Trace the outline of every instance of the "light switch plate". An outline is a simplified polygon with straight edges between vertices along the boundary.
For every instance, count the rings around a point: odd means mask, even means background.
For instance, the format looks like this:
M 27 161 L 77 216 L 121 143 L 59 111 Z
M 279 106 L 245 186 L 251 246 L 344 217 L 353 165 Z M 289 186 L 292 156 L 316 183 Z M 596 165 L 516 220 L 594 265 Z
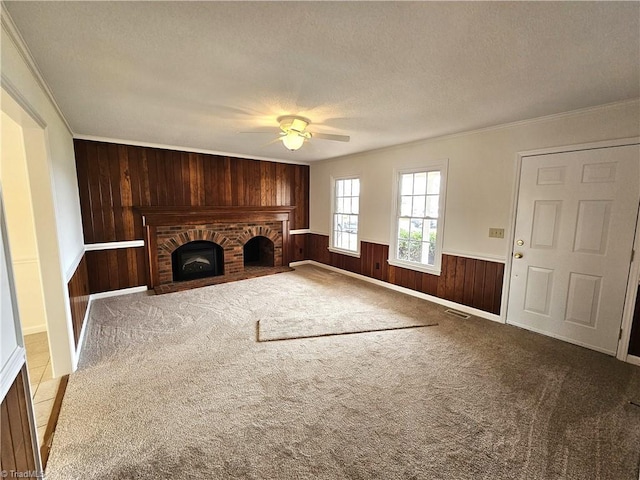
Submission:
M 489 237 L 491 238 L 495 238 L 504 239 L 504 228 L 489 228 Z

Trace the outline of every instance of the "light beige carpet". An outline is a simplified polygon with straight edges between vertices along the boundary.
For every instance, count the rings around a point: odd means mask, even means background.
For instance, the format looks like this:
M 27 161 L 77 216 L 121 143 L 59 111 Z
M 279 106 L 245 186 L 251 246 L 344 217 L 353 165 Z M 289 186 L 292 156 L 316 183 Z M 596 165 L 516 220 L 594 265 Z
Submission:
M 255 321 L 262 318 L 345 312 L 365 301 L 390 314 L 424 316 L 426 302 L 311 266 L 303 266 L 293 272 L 161 296 L 131 295 L 94 302 L 80 368 L 69 381 L 47 470 L 47 480 L 98 479 L 588 479 L 637 480 L 640 451 L 640 408 L 628 403 L 640 397 L 640 369 L 601 354 L 509 326 L 475 318 L 464 320 L 445 315 L 442 307 L 430 306 L 428 315 L 439 326 L 278 342 L 256 343 Z

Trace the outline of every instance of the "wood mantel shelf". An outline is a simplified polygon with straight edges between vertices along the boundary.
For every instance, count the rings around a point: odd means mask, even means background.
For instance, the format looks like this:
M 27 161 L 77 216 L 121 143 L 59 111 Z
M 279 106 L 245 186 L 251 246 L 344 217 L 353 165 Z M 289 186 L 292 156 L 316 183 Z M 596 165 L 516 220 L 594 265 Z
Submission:
M 144 226 L 195 225 L 203 223 L 243 221 L 289 221 L 296 206 L 256 207 L 232 206 L 214 207 L 171 206 L 173 207 L 135 207 L 134 210 L 142 216 Z

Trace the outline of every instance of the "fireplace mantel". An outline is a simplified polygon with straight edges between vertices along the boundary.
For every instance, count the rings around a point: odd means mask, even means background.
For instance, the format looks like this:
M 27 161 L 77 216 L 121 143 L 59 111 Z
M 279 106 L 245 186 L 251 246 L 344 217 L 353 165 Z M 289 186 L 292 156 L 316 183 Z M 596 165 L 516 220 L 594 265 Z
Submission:
M 189 235 L 193 234 L 211 236 L 217 225 L 223 233 L 227 230 L 227 226 L 242 226 L 249 232 L 256 228 L 262 230 L 261 225 L 265 225 L 266 231 L 274 231 L 268 229 L 266 225 L 277 225 L 279 231 L 281 226 L 282 245 L 281 250 L 281 264 L 276 267 L 288 267 L 291 257 L 291 246 L 289 228 L 295 206 L 260 207 L 207 207 L 173 206 L 171 207 L 136 207 L 135 211 L 142 216 L 146 254 L 147 274 L 147 287 L 155 288 L 165 283 L 163 272 L 166 267 L 163 262 L 159 262 L 159 257 L 166 254 L 161 251 L 167 249 L 167 245 L 159 244 L 159 233 L 169 230 L 190 231 Z M 160 238 L 166 238 L 166 234 L 162 234 Z
M 263 221 L 286 221 L 288 226 L 296 206 L 258 207 L 242 207 L 238 206 L 216 207 L 171 206 L 173 207 L 135 207 L 135 211 L 141 214 L 144 226 L 193 225 L 205 223 L 248 221 L 256 222 Z

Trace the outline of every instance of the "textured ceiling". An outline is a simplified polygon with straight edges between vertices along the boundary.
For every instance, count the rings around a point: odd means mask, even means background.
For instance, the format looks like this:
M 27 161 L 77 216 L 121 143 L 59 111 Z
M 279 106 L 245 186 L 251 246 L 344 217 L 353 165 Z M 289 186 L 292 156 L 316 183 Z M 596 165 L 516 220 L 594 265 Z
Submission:
M 640 2 L 583 2 L 183 2 L 5 2 L 10 13 L 67 120 L 76 134 L 211 150 L 243 156 L 299 161 L 313 161 L 448 134 L 633 98 L 640 96 Z M 295 113 L 310 118 L 317 132 L 351 135 L 350 144 L 315 139 L 296 152 L 287 152 L 280 143 L 267 145 L 273 137 L 268 134 L 245 134 L 237 132 L 276 125 L 277 116 Z

